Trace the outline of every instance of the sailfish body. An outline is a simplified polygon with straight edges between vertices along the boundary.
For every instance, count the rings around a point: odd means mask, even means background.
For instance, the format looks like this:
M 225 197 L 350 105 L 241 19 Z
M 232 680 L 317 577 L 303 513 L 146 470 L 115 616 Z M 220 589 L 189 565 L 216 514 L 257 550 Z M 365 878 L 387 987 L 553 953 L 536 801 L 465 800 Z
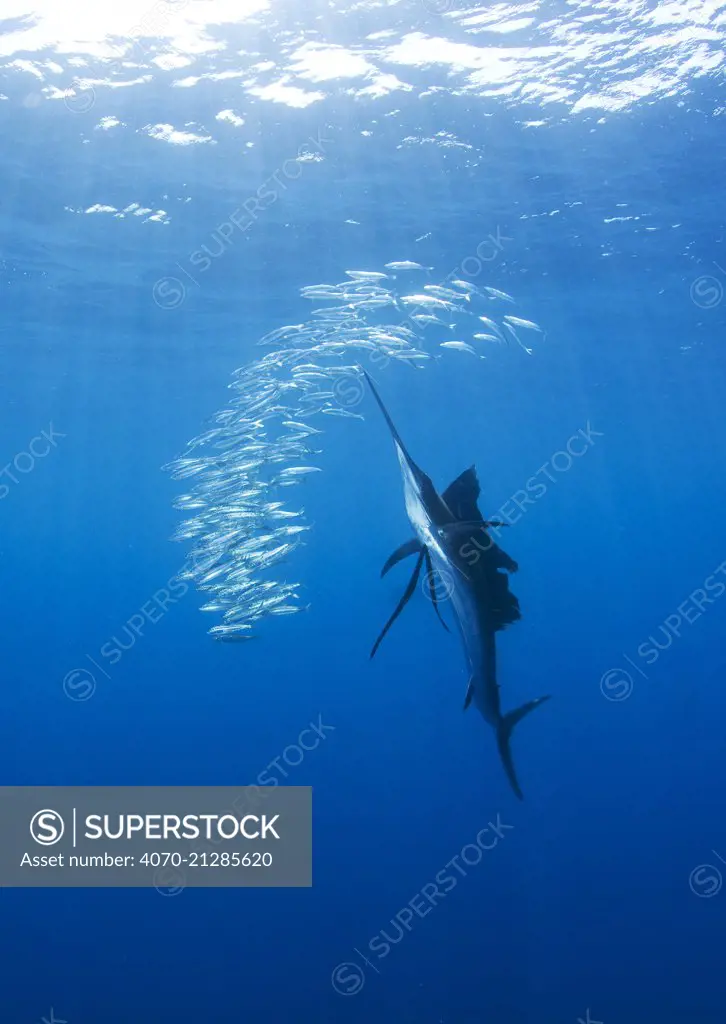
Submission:
M 400 560 L 412 554 L 417 554 L 416 566 L 406 591 L 375 644 L 372 657 L 386 633 L 414 592 L 422 566 L 426 565 L 430 596 L 439 619 L 436 588 L 438 581 L 450 598 L 467 663 L 469 680 L 464 707 L 474 704 L 495 731 L 500 758 L 511 786 L 517 797 L 523 799 L 510 750 L 510 739 L 513 728 L 524 716 L 549 698 L 541 697 L 505 714 L 501 710 L 496 661 L 496 633 L 520 618 L 519 603 L 510 590 L 506 573 L 516 571 L 517 565 L 492 539 L 487 530 L 495 524 L 484 520 L 477 505 L 480 489 L 474 466 L 465 471 L 440 496 L 430 479 L 411 458 L 370 377 L 364 374 L 392 434 L 402 472 L 405 508 L 415 536 L 393 553 L 384 566 L 382 576 Z

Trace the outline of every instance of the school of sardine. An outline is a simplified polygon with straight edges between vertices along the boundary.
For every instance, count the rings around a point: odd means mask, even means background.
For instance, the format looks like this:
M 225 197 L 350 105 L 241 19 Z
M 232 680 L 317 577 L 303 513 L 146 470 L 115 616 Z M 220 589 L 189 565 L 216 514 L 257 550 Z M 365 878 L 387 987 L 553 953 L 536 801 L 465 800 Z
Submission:
M 514 342 L 531 355 L 518 331 L 541 331 L 534 322 L 507 314 L 496 320 L 498 306 L 515 301 L 504 292 L 453 277 L 440 284 L 427 283 L 431 269 L 411 261 L 395 261 L 380 271 L 349 270 L 343 283 L 311 285 L 300 290 L 302 297 L 331 305 L 316 307 L 305 322 L 276 328 L 256 343 L 267 350 L 259 359 L 233 372 L 228 404 L 211 418 L 209 429 L 188 443 L 185 453 L 165 467 L 175 480 L 190 480 L 191 489 L 175 501 L 175 507 L 192 515 L 178 527 L 173 539 L 194 543 L 180 576 L 208 595 L 201 609 L 222 617 L 208 632 L 219 641 L 238 642 L 253 638 L 255 626 L 265 617 L 290 615 L 303 609 L 300 584 L 272 578 L 269 573 L 287 561 L 310 528 L 303 509 L 286 504 L 290 489 L 321 470 L 314 460 L 321 453 L 317 446 L 322 416 L 363 419 L 353 408 L 363 396 L 361 363 L 374 373 L 393 360 L 418 368 L 434 357 L 430 347 L 484 358 L 487 345 Z

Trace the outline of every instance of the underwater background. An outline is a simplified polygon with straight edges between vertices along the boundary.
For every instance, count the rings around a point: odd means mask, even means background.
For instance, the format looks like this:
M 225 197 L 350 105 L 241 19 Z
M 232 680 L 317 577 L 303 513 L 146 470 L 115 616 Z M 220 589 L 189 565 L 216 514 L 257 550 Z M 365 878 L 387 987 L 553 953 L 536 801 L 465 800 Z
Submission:
M 726 589 L 724 160 L 726 3 L 708 2 L 498 3 L 211 0 L 105 3 L 2 0 L 0 7 L 0 602 L 3 648 L 0 694 L 0 779 L 4 785 L 284 784 L 313 786 L 314 874 L 312 889 L 1 889 L 0 897 L 0 1021 L 81 1024 L 288 1024 L 594 1024 L 723 1024 L 726 840 L 723 753 Z M 369 648 L 403 591 L 406 568 L 379 579 L 382 563 L 409 534 L 394 447 L 369 394 L 359 394 L 353 413 L 316 423 L 317 471 L 291 490 L 311 529 L 276 573 L 300 586 L 300 614 L 265 617 L 252 643 L 215 643 L 202 592 L 181 580 L 189 545 L 168 542 L 184 517 L 174 505 L 185 486 L 162 471 L 227 403 L 233 373 L 266 353 L 256 342 L 281 326 L 308 323 L 315 307 L 300 290 L 401 260 L 422 264 L 413 290 L 455 278 L 513 296 L 506 311 L 541 325 L 526 342 L 442 351 L 449 330 L 421 330 L 428 361 L 377 367 L 374 378 L 409 449 L 440 489 L 475 463 L 486 517 L 512 516 L 499 541 L 520 566 L 512 581 L 523 617 L 498 637 L 503 708 L 549 693 L 553 700 L 517 730 L 512 745 L 525 801 L 511 794 L 489 729 L 475 710 L 461 713 L 467 678 L 458 638 L 442 631 L 420 589 L 371 662 Z M 443 898 L 427 905 L 424 887 L 438 880 Z M 471 848 L 484 827 L 498 842 Z

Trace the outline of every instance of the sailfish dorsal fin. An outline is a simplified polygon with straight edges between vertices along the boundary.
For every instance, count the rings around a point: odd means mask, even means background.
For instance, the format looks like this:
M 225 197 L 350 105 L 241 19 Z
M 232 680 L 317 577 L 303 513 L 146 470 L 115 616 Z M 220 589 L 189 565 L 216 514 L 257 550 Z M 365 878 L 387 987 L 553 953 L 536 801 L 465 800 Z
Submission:
M 471 466 L 452 482 L 442 495 L 443 501 L 458 521 L 476 522 L 483 521 L 477 503 L 480 493 L 480 487 L 475 467 Z

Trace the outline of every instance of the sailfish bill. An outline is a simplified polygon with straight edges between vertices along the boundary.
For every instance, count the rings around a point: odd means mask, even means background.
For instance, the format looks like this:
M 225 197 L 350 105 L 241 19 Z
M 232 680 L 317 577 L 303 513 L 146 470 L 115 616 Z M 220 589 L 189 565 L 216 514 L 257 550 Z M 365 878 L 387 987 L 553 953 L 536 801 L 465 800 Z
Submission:
M 403 479 L 405 508 L 415 536 L 399 547 L 385 563 L 381 576 L 410 555 L 417 554 L 414 571 L 404 594 L 374 645 L 371 656 L 375 654 L 382 640 L 414 593 L 423 565 L 427 569 L 429 593 L 436 612 L 443 623 L 436 598 L 435 577 L 446 580 L 454 616 L 461 638 L 469 672 L 469 681 L 464 707 L 474 704 L 495 732 L 499 755 L 510 786 L 519 799 L 523 798 L 514 765 L 510 743 L 513 728 L 529 713 L 549 699 L 549 695 L 537 698 L 508 713 L 502 713 L 496 665 L 496 633 L 521 618 L 519 603 L 509 588 L 508 574 L 517 571 L 517 563 L 499 547 L 488 532 L 494 526 L 506 525 L 484 520 L 478 506 L 480 487 L 475 468 L 468 468 L 440 495 L 431 480 L 411 458 L 369 375 L 362 370 L 393 437 Z

